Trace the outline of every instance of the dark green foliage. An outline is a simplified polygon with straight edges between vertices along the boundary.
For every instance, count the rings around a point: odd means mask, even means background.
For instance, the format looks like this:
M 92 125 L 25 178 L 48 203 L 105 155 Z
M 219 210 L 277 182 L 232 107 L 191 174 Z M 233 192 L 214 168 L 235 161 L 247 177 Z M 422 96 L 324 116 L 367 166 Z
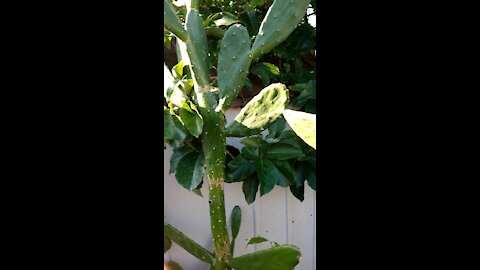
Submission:
M 278 80 L 280 73 L 280 71 L 278 67 L 271 63 L 263 62 L 252 67 L 250 70 L 251 73 L 259 77 L 262 81 L 264 86 L 266 86 L 270 84 L 270 79 Z
M 259 187 L 260 187 L 260 197 L 271 191 L 275 185 L 283 187 L 289 187 L 293 195 L 303 202 L 304 186 L 304 182 L 307 181 L 309 186 L 316 191 L 316 153 L 314 149 L 309 146 L 291 130 L 283 130 L 283 131 L 265 139 L 260 135 L 242 139 L 241 143 L 245 145 L 241 150 L 240 154 L 227 163 L 227 170 L 230 177 L 229 182 L 243 182 L 243 190 L 246 200 L 249 204 L 254 201 Z
M 247 244 L 247 246 L 252 244 L 256 244 L 265 242 L 269 241 L 269 240 L 263 237 L 259 236 L 251 238 Z
M 180 141 L 185 139 L 187 135 L 185 129 L 181 123 L 176 116 L 171 114 L 165 106 L 164 108 L 164 137 L 167 139 L 179 140 Z
M 186 128 L 193 136 L 198 137 L 202 132 L 203 123 L 203 119 L 196 107 L 192 102 L 184 102 L 181 108 L 180 107 L 179 115 L 183 122 Z
M 197 152 L 190 152 L 182 157 L 178 162 L 175 171 L 175 175 L 178 182 L 185 188 L 191 191 L 195 189 L 199 186 L 202 181 L 205 171 L 204 167 L 205 163 L 205 156 Z
M 259 182 L 256 174 L 252 175 L 243 181 L 242 189 L 245 196 L 245 199 L 248 204 L 250 204 L 254 202 L 256 198 L 257 190 L 258 192 Z

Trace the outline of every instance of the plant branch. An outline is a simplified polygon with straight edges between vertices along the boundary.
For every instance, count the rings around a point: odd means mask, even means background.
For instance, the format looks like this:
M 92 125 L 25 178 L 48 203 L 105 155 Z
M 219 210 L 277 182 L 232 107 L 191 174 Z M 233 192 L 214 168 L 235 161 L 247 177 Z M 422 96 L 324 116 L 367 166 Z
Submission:
M 169 224 L 164 223 L 164 234 L 169 238 L 180 246 L 188 252 L 199 259 L 207 263 L 212 264 L 214 260 L 214 255 L 198 244 L 192 240 L 180 231 L 175 228 Z

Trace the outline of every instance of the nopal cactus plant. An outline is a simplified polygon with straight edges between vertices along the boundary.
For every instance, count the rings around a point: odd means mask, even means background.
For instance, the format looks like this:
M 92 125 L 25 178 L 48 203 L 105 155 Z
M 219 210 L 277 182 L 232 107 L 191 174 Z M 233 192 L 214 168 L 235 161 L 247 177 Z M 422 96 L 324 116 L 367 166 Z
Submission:
M 189 147 L 179 148 L 171 158 L 171 171 L 180 165 L 190 170 L 177 170 L 176 178 L 187 189 L 199 192 L 198 188 L 205 173 L 208 181 L 211 229 L 214 249 L 213 253 L 205 249 L 168 224 L 164 223 L 164 243 L 175 242 L 197 258 L 212 265 L 212 269 L 220 270 L 227 269 L 271 269 L 282 270 L 293 269 L 300 259 L 300 252 L 297 247 L 290 245 L 276 245 L 271 248 L 233 258 L 234 242 L 240 226 L 241 213 L 238 207 L 234 208 L 232 214 L 232 240 L 230 240 L 227 228 L 224 191 L 227 146 L 226 137 L 242 137 L 258 134 L 269 127 L 282 116 L 291 124 L 295 132 L 311 146 L 315 148 L 314 135 L 308 126 L 314 125 L 315 115 L 299 114 L 285 108 L 288 102 L 288 90 L 285 85 L 278 83 L 267 86 L 242 109 L 232 124 L 226 127 L 224 113 L 242 89 L 252 60 L 266 54 L 286 39 L 304 17 L 310 0 L 275 0 L 263 21 L 252 45 L 247 29 L 242 25 L 234 24 L 225 32 L 221 41 L 217 69 L 218 89 L 211 83 L 208 45 L 206 31 L 199 13 L 199 0 L 190 0 L 187 4 L 187 11 L 184 25 L 177 15 L 175 8 L 169 0 L 164 0 L 164 28 L 172 33 L 186 46 L 186 53 L 182 55 L 189 64 L 189 69 L 184 76 L 183 64 L 177 65 L 173 75 L 164 64 L 165 80 L 164 98 L 169 105 L 164 107 L 165 129 L 165 141 L 184 141 Z M 270 185 L 261 190 L 270 190 L 274 187 Z M 187 142 L 186 138 L 191 135 L 193 139 Z M 190 91 L 192 82 L 194 91 Z

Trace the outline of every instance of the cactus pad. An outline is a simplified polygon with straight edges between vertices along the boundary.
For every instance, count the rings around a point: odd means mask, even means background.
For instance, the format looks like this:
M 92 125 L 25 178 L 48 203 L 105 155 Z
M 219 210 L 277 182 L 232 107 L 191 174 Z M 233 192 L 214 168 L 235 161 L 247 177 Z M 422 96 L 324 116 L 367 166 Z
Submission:
M 237 24 L 230 27 L 225 34 L 222 40 L 218 63 L 218 83 L 220 103 L 219 108 L 217 108 L 225 111 L 229 106 L 232 101 L 236 98 L 244 84 L 252 58 L 250 54 L 250 46 L 251 46 L 247 29 L 242 26 Z
M 214 259 L 214 255 L 192 240 L 175 228 L 168 224 L 164 223 L 164 234 L 173 241 L 197 258 L 207 263 L 212 264 Z
M 208 47 L 206 34 L 202 19 L 200 18 L 198 10 L 194 9 L 190 9 L 187 15 L 186 29 L 187 29 L 188 40 L 186 43 L 187 47 L 187 51 L 189 56 L 192 70 L 196 81 L 199 86 L 204 87 L 209 84 L 210 73 L 208 51 Z
M 180 20 L 177 16 L 170 1 L 171 0 L 164 0 L 164 28 L 168 30 L 182 40 L 185 41 L 187 40 L 187 33 L 183 27 L 181 22 Z
M 299 262 L 301 254 L 298 248 L 292 245 L 282 245 L 255 252 L 246 254 L 239 257 L 233 258 L 228 262 L 229 266 L 237 270 L 248 270 L 252 269 L 273 270 L 292 270 Z
M 316 150 L 316 116 L 317 115 L 298 111 L 294 111 L 288 109 L 283 112 L 284 117 L 290 126 L 299 137 L 309 145 Z
M 246 105 L 235 118 L 235 121 L 226 128 L 225 133 L 227 136 L 234 137 L 240 137 L 253 135 L 259 133 L 267 128 L 280 117 L 285 109 L 288 99 L 288 90 L 281 82 L 276 84 L 273 84 L 265 88 L 249 102 Z
M 293 31 L 300 22 L 306 13 L 307 8 L 311 1 L 309 0 L 275 0 L 269 9 L 261 25 L 258 33 L 255 39 L 252 49 L 253 56 L 257 58 L 267 53 L 286 39 Z

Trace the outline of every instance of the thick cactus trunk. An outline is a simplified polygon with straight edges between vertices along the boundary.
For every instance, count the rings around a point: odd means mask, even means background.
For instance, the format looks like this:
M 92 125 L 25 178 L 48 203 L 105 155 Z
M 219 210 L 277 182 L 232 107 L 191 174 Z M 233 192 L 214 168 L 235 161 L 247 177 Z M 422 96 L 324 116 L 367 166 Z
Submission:
M 208 179 L 211 227 L 215 256 L 214 269 L 219 270 L 227 269 L 226 261 L 231 258 L 230 247 L 230 243 L 227 229 L 225 205 L 224 194 L 224 174 L 226 151 L 226 138 L 224 132 L 224 117 L 222 112 L 217 112 L 214 110 L 215 102 L 214 96 L 210 93 L 197 93 L 197 98 L 200 106 L 200 110 L 204 120 L 203 149 L 205 154 L 207 175 Z

